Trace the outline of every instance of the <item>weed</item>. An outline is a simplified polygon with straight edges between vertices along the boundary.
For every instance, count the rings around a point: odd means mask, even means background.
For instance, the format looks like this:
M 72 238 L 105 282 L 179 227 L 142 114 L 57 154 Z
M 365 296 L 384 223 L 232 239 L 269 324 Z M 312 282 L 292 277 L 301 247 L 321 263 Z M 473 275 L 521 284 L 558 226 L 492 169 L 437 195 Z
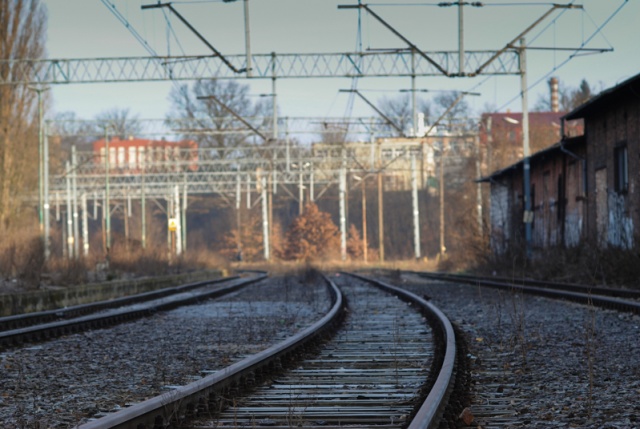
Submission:
M 596 327 L 596 311 L 590 296 L 588 304 L 589 308 L 589 314 L 587 319 L 585 319 L 584 333 L 585 337 L 585 352 L 587 361 L 589 389 L 587 399 L 587 405 L 588 417 L 591 418 L 593 407 L 593 398 L 595 367 L 596 345 L 596 338 L 597 334 Z

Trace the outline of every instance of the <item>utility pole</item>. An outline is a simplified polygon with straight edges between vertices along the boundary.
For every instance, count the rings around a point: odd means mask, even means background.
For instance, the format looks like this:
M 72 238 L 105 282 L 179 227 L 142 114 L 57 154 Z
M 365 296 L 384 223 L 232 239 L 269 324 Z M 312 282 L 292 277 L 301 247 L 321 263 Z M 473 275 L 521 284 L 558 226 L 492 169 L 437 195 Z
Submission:
M 38 100 L 38 157 L 39 155 L 38 163 L 39 183 L 38 181 L 39 193 L 38 213 L 39 219 L 39 229 L 42 240 L 46 240 L 44 233 L 44 206 L 45 202 L 44 195 L 44 140 L 43 105 L 42 93 L 51 89 L 47 87 L 34 87 L 30 86 L 27 88 L 35 92 L 36 92 Z
M 175 242 L 176 256 L 180 256 L 182 253 L 182 241 L 181 234 L 182 230 L 181 225 L 181 216 L 179 188 L 179 184 L 174 186 L 174 200 L 173 211 L 175 222 L 176 229 L 174 239 Z
M 367 230 L 367 218 L 366 195 L 366 183 L 365 185 L 366 177 L 364 173 L 361 181 L 362 201 L 362 220 L 363 254 L 363 260 L 366 264 L 368 260 L 368 253 Z
M 278 138 L 278 121 L 277 104 L 276 71 L 276 53 L 272 51 L 272 116 L 272 137 L 275 142 Z
M 50 256 L 50 220 L 49 187 L 49 159 L 48 140 L 47 125 L 45 122 L 43 132 L 44 136 L 43 149 L 43 180 L 44 210 L 44 252 L 45 260 L 48 260 Z
M 412 211 L 413 215 L 414 237 L 414 249 L 415 259 L 418 260 L 421 258 L 420 227 L 419 216 L 419 205 L 418 194 L 416 160 L 414 154 L 411 157 L 411 172 L 412 194 Z
M 66 212 L 67 234 L 67 239 L 66 243 L 67 247 L 67 254 L 69 259 L 74 258 L 73 247 L 73 243 L 75 238 L 73 235 L 73 217 L 72 210 L 71 191 L 72 187 L 71 172 L 71 167 L 69 161 L 66 161 L 65 167 L 66 177 L 66 202 L 67 208 Z
M 347 256 L 346 239 L 346 218 L 345 207 L 346 185 L 346 172 L 344 164 L 343 164 L 340 170 L 339 175 L 339 206 L 340 228 L 340 241 L 341 257 L 342 261 L 345 261 Z
M 381 149 L 379 143 L 377 148 L 378 162 L 378 171 L 377 175 L 378 195 L 378 229 L 379 251 L 379 258 L 380 262 L 384 262 L 384 215 L 383 210 L 384 204 L 383 199 L 384 195 L 383 182 L 382 161 L 381 156 Z
M 478 231 L 479 236 L 481 237 L 483 233 L 483 221 L 482 198 L 482 186 L 479 181 L 476 185 L 477 194 L 476 192 L 477 215 Z M 481 177 L 481 165 L 480 154 L 481 156 L 479 136 L 477 133 L 474 139 L 474 144 L 476 155 L 476 160 L 475 164 L 476 170 L 476 177 L 479 178 Z
M 247 77 L 252 77 L 252 63 L 251 54 L 250 31 L 250 27 L 249 4 L 249 0 L 244 0 L 244 14 L 245 36 L 245 42 L 246 64 L 246 73 Z
M 525 248 L 527 257 L 531 257 L 532 245 L 532 229 L 533 215 L 531 203 L 530 163 L 529 126 L 528 101 L 526 53 L 526 47 L 525 38 L 520 38 L 520 48 L 519 52 L 520 58 L 521 89 L 522 109 L 522 123 L 523 145 L 523 170 L 524 192 L 524 213 L 523 220 L 525 224 Z
M 263 243 L 264 257 L 266 261 L 270 260 L 269 220 L 268 212 L 267 185 L 266 178 L 267 177 L 263 176 L 258 179 L 261 186 L 262 211 L 263 223 Z
M 241 178 L 239 172 L 236 172 L 236 215 L 237 241 L 238 257 L 242 249 L 242 238 L 241 215 L 241 186 L 242 188 Z
M 79 226 L 78 205 L 77 182 L 77 157 L 75 143 L 72 147 L 72 177 L 71 175 L 72 183 L 72 210 L 73 232 L 74 243 L 73 244 L 74 252 L 74 256 L 77 258 L 79 255 Z
M 187 214 L 188 192 L 186 180 L 186 175 L 185 178 L 185 182 L 183 186 L 183 192 L 181 218 L 181 231 L 182 249 L 185 253 L 187 250 Z
M 411 50 L 411 66 L 412 70 L 411 81 L 412 111 L 413 131 L 412 136 L 417 138 L 419 127 L 418 122 L 419 122 L 417 110 L 417 98 L 416 79 L 416 75 L 415 70 L 416 64 L 415 51 Z
M 439 242 L 440 246 L 440 250 L 439 254 L 440 260 L 444 259 L 445 254 L 446 250 L 445 243 L 445 215 L 444 204 L 445 200 L 444 195 L 445 190 L 444 181 L 444 168 L 445 146 L 445 141 L 443 138 L 440 154 L 439 190 L 440 226 Z
M 145 193 L 146 181 L 145 177 L 146 175 L 146 160 L 144 157 L 141 164 L 142 173 L 141 174 L 141 224 L 142 228 L 141 235 L 141 240 L 142 248 L 146 250 L 146 197 Z M 144 156 L 148 157 L 150 156 L 147 152 Z
M 465 2 L 461 1 L 458 1 L 459 40 L 459 76 L 465 76 L 465 63 L 464 40 L 464 8 Z
M 83 248 L 83 256 L 88 258 L 89 253 L 89 249 L 90 243 L 89 245 L 88 223 L 87 202 L 86 193 L 83 193 L 81 197 L 82 213 L 82 226 Z
M 109 175 L 110 173 L 110 156 L 109 143 L 108 126 L 105 126 L 105 206 L 103 211 L 105 219 L 105 243 L 106 249 L 105 249 L 107 258 L 109 257 L 111 245 L 111 235 L 110 212 L 110 197 L 109 193 L 110 179 Z

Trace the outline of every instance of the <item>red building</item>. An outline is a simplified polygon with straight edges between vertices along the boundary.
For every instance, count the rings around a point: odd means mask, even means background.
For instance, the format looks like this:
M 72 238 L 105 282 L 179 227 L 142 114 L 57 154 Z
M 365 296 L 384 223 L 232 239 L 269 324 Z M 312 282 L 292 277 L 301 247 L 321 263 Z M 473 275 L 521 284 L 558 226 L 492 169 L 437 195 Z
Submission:
M 148 169 L 173 171 L 198 170 L 198 146 L 196 142 L 190 140 L 176 141 L 141 139 L 131 138 L 124 141 L 116 137 L 108 140 L 109 154 L 109 169 L 126 173 L 133 173 Z M 93 151 L 96 156 L 96 163 L 104 164 L 106 161 L 105 156 L 106 148 L 105 139 L 101 139 L 93 143 Z
M 481 116 L 479 135 L 481 146 L 485 154 L 484 159 L 483 171 L 492 172 L 506 167 L 518 161 L 523 155 L 522 126 L 522 112 L 506 112 L 504 113 L 486 113 Z M 560 138 L 562 119 L 566 112 L 529 112 L 530 152 L 534 153 L 545 149 L 557 142 Z M 564 136 L 576 136 L 582 134 L 582 125 L 578 122 L 570 122 L 565 125 Z
M 583 121 L 583 135 L 576 137 L 565 137 L 554 145 L 533 154 L 530 159 L 531 194 L 533 218 L 524 218 L 522 160 L 495 172 L 481 180 L 491 184 L 490 218 L 492 247 L 496 253 L 503 253 L 511 249 L 521 249 L 524 241 L 524 219 L 532 222 L 532 244 L 534 249 L 542 250 L 554 246 L 570 246 L 589 245 L 603 248 L 612 247 L 631 249 L 640 247 L 640 177 L 637 173 L 640 169 L 640 73 L 596 96 L 563 117 L 567 131 L 567 121 Z

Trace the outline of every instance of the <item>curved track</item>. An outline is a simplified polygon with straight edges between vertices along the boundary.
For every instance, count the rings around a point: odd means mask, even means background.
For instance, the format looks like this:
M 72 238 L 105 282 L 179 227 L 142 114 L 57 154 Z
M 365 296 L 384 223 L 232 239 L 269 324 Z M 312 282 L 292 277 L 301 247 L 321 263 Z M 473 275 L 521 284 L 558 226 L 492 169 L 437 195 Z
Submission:
M 327 280 L 334 295 L 334 305 L 328 314 L 315 324 L 284 342 L 198 381 L 101 419 L 82 425 L 81 429 L 127 428 L 145 429 L 172 427 L 193 428 L 265 426 L 278 427 L 395 427 L 427 428 L 436 427 L 452 387 L 455 356 L 455 340 L 450 324 L 437 309 L 413 294 L 376 281 L 374 286 L 366 279 L 341 275 L 335 278 L 344 290 L 345 298 L 335 284 Z M 332 340 L 328 334 L 335 331 Z
M 101 328 L 147 316 L 159 311 L 164 311 L 206 299 L 217 297 L 234 291 L 264 278 L 265 274 L 243 278 L 233 277 L 199 282 L 123 298 L 116 300 L 105 301 L 52 311 L 0 318 L 0 327 L 5 329 L 0 332 L 0 350 L 19 345 L 24 343 L 41 341 L 90 329 Z M 15 326 L 21 326 L 16 329 L 6 329 Z
M 615 310 L 640 314 L 640 291 L 634 290 L 597 287 L 582 285 L 522 279 L 490 278 L 479 276 L 456 274 L 425 272 L 408 272 L 424 278 L 446 281 L 471 284 L 514 291 L 553 298 L 566 300 Z

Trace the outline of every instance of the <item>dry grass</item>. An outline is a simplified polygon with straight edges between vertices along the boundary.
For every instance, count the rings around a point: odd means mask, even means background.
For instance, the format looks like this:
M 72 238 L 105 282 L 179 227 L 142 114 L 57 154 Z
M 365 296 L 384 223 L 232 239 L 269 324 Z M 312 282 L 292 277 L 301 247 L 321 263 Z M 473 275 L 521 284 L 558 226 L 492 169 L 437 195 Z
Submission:
M 534 252 L 533 258 L 527 259 L 523 251 L 518 251 L 492 258 L 474 268 L 476 272 L 516 278 L 527 278 L 594 285 L 627 287 L 640 288 L 640 255 L 637 251 L 617 248 L 600 249 L 594 245 L 585 244 L 575 248 L 553 248 L 547 249 L 543 252 Z
M 112 249 L 107 262 L 101 252 L 89 256 L 69 259 L 55 254 L 46 262 L 44 258 L 44 246 L 36 229 L 23 229 L 4 233 L 0 244 L 0 292 L 8 293 L 32 290 L 53 286 L 71 286 L 91 282 L 133 277 L 154 276 L 179 273 L 192 270 L 209 269 L 225 269 L 227 263 L 215 253 L 204 251 L 190 251 L 178 258 L 171 255 L 165 248 L 144 250 L 138 247 L 134 249 L 117 245 Z
M 4 232 L 3 238 L 0 242 L 0 275 L 5 282 L 13 283 L 16 287 L 29 290 L 38 288 L 45 269 L 43 251 L 43 245 L 38 234 L 28 230 L 21 230 L 16 232 Z

